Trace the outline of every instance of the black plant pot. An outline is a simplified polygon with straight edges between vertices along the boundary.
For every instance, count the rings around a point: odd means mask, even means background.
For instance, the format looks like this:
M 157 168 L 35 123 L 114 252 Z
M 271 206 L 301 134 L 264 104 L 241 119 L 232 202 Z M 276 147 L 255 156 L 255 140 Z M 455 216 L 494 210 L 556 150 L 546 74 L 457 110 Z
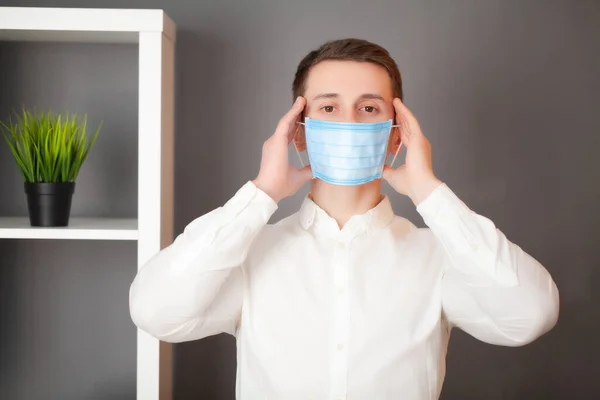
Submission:
M 70 213 L 72 196 L 74 192 L 75 186 L 75 182 L 39 183 L 29 183 L 25 182 L 25 192 L 27 196 L 29 214 L 31 226 L 49 227 L 68 226 Z

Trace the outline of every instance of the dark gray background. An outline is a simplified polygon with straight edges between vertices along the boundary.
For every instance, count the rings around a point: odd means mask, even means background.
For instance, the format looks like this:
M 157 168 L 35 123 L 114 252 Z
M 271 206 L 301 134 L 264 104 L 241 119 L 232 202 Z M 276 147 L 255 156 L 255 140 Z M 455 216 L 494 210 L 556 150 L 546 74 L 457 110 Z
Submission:
M 328 39 L 362 37 L 387 47 L 399 64 L 405 83 L 406 101 L 432 143 L 436 173 L 474 210 L 491 218 L 508 237 L 544 264 L 556 279 L 561 295 L 561 315 L 556 329 L 524 348 L 504 348 L 483 344 L 456 330 L 451 340 L 443 399 L 599 399 L 600 346 L 597 341 L 600 274 L 599 226 L 600 170 L 595 160 L 600 139 L 600 1 L 489 0 L 423 1 L 316 1 L 240 0 L 168 1 L 0 0 L 1 5 L 83 7 L 164 8 L 177 24 L 175 232 L 180 233 L 189 221 L 224 203 L 245 181 L 254 178 L 259 166 L 261 145 L 291 102 L 291 83 L 296 65 L 306 53 Z M 135 272 L 135 247 L 132 243 L 108 242 L 5 241 L 0 242 L 0 397 L 10 399 L 134 399 L 135 390 L 135 331 L 127 311 L 127 291 Z M 23 105 L 90 113 L 91 122 L 105 121 L 102 135 L 81 174 L 73 204 L 73 215 L 136 216 L 137 53 L 134 46 L 0 43 L 0 116 L 5 117 L 11 109 Z M 235 344 L 233 337 L 222 335 L 175 346 L 174 399 L 230 399 L 234 398 Z M 0 215 L 26 215 L 22 184 L 5 145 L 0 145 Z M 423 226 L 411 203 L 386 188 L 396 212 Z M 296 210 L 307 191 L 306 186 L 299 194 L 282 202 L 274 221 Z

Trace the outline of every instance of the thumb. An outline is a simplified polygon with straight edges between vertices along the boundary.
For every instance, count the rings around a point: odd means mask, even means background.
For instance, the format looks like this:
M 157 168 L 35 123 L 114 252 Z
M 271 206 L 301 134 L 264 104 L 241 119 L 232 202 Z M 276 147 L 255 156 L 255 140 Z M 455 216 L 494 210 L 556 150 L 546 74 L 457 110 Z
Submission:
M 299 186 L 301 186 L 308 181 L 312 179 L 312 170 L 310 165 L 306 165 L 306 166 L 298 170 L 296 174 L 293 174 L 296 176 L 296 180 Z
M 389 182 L 392 176 L 392 175 L 395 171 L 392 167 L 386 164 L 384 167 L 383 171 L 382 176 L 383 179 Z
M 382 176 L 382 178 L 394 187 L 397 184 L 405 179 L 406 173 L 406 163 L 395 169 L 386 164 Z
M 307 181 L 311 179 L 312 179 L 312 172 L 311 165 L 306 165 L 306 166 L 299 170 L 301 176 L 303 181 Z

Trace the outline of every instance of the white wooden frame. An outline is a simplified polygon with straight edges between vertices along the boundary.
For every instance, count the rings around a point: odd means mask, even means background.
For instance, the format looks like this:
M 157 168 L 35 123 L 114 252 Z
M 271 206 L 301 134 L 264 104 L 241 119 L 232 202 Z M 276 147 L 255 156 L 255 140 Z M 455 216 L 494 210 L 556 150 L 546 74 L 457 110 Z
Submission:
M 155 254 L 173 241 L 174 142 L 174 65 L 175 23 L 161 10 L 100 9 L 31 8 L 22 7 L 0 7 L 0 40 L 123 43 L 139 43 L 138 164 L 138 219 L 73 218 L 67 228 L 33 228 L 26 217 L 0 217 L 0 239 L 20 238 L 25 239 L 58 239 L 137 240 L 137 265 L 139 269 Z M 167 400 L 172 398 L 172 348 L 170 344 L 158 341 L 138 329 L 137 340 L 137 400 Z

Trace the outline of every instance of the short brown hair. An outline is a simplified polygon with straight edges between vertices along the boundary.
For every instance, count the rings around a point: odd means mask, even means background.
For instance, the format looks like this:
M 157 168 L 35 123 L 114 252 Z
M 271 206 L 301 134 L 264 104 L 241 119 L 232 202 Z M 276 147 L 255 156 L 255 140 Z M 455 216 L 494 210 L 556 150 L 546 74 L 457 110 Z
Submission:
M 402 79 L 396 63 L 387 50 L 380 46 L 365 40 L 350 38 L 337 40 L 327 42 L 317 49 L 312 51 L 305 56 L 299 64 L 295 76 L 292 87 L 294 99 L 304 94 L 306 87 L 306 81 L 311 67 L 324 60 L 343 60 L 367 62 L 373 63 L 384 67 L 387 71 L 392 81 L 392 88 L 394 96 L 403 100 Z

